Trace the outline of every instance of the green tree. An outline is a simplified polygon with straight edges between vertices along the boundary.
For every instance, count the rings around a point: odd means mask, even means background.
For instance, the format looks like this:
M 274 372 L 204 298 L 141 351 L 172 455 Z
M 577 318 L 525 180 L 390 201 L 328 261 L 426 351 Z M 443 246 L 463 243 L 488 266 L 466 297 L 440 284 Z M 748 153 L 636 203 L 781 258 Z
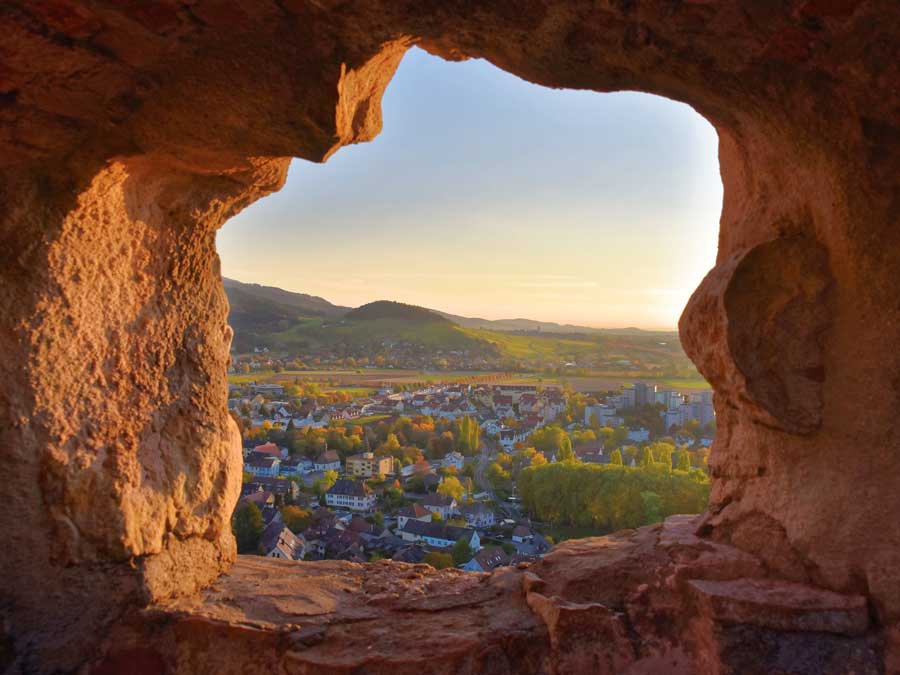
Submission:
M 323 473 L 323 477 L 313 482 L 313 491 L 320 496 L 324 495 L 335 483 L 338 479 L 339 476 L 337 472 L 333 470 L 328 470 Z
M 398 508 L 403 505 L 405 500 L 402 488 L 392 487 L 384 491 L 384 503 L 390 508 Z
M 670 469 L 672 465 L 672 455 L 675 449 L 673 445 L 663 442 L 654 442 L 651 447 L 655 461 L 663 464 Z
M 295 534 L 306 530 L 309 526 L 312 514 L 308 511 L 295 506 L 284 506 L 281 511 L 282 518 L 286 526 Z
M 655 462 L 652 452 L 650 447 L 644 447 L 641 452 L 641 456 L 640 465 L 643 468 L 649 468 L 653 466 Z
M 642 491 L 641 498 L 643 503 L 644 517 L 644 524 L 651 524 L 663 521 L 662 512 L 662 501 L 660 497 L 657 493 L 650 491 Z
M 689 472 L 691 469 L 691 465 L 689 453 L 685 450 L 681 450 L 678 454 L 677 470 Z
M 617 466 L 623 466 L 623 459 L 621 451 L 618 449 L 614 449 L 610 455 L 610 465 Z
M 709 479 L 705 472 L 697 470 L 688 473 L 626 467 L 619 465 L 598 465 L 573 462 L 558 463 L 537 467 L 527 467 L 519 473 L 517 485 L 525 510 L 539 520 L 561 525 L 571 525 L 591 529 L 598 534 L 655 522 L 675 513 L 699 513 L 705 508 L 709 497 Z
M 452 549 L 452 555 L 453 563 L 457 566 L 465 564 L 471 559 L 473 554 L 470 546 L 468 542 L 465 538 L 460 538 L 454 545 Z
M 453 558 L 450 554 L 435 552 L 428 552 L 424 559 L 424 563 L 430 565 L 438 570 L 453 567 L 454 563 Z
M 237 541 L 238 553 L 256 553 L 259 545 L 259 540 L 264 528 L 262 515 L 260 510 L 253 502 L 249 502 L 236 511 L 233 522 L 233 531 Z
M 511 478 L 510 473 L 503 468 L 497 461 L 488 466 L 487 477 L 495 489 L 508 489 L 510 486 Z

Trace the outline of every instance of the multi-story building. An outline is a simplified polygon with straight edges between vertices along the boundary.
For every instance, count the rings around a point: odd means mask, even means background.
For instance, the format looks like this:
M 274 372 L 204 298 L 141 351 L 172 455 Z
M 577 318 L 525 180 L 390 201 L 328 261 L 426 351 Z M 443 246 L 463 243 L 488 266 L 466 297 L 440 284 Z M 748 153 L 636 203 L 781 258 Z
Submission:
M 633 384 L 632 389 L 634 393 L 634 400 L 633 405 L 637 407 L 648 405 L 654 405 L 656 402 L 656 394 L 657 386 L 638 382 Z
M 660 413 L 664 423 L 664 427 L 667 432 L 673 427 L 680 427 L 683 425 L 682 418 L 682 414 L 680 409 L 674 410 L 667 410 Z
M 621 419 L 617 416 L 615 407 L 599 404 L 598 405 L 586 406 L 584 416 L 584 425 L 589 426 L 592 422 L 592 417 L 596 416 L 601 426 L 609 426 L 613 427 L 621 424 Z
M 715 418 L 715 414 L 713 404 L 713 395 L 711 390 L 704 390 L 706 391 L 695 392 L 690 395 L 691 402 L 696 408 L 697 418 L 702 427 L 711 423 Z
M 375 456 L 373 452 L 365 452 L 359 454 L 353 455 L 347 458 L 345 464 L 347 474 L 353 476 L 369 478 L 381 475 L 393 474 L 394 465 L 393 457 L 388 455 L 384 456 Z
M 356 511 L 372 511 L 376 503 L 376 498 L 374 492 L 364 482 L 346 479 L 339 479 L 326 493 L 326 504 L 331 507 Z
M 679 392 L 671 390 L 656 391 L 656 403 L 662 404 L 667 411 L 674 411 L 679 409 L 684 400 L 684 396 Z
M 681 418 L 681 423 L 684 424 L 691 420 L 696 420 L 702 426 L 706 426 L 715 420 L 715 413 L 712 401 L 712 391 L 695 392 L 690 395 L 690 401 L 685 403 L 680 406 Z

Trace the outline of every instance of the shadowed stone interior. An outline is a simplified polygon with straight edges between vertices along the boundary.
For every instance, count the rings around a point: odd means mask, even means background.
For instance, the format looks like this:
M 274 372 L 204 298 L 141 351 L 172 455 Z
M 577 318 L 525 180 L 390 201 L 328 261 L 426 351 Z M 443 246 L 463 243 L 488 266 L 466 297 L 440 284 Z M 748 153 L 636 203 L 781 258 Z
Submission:
M 289 673 L 342 667 L 351 661 L 374 672 L 440 666 L 423 648 L 417 661 L 377 630 L 387 620 L 435 632 L 457 612 L 459 623 L 486 627 L 447 672 L 607 672 L 791 670 L 798 673 L 899 670 L 897 621 L 900 616 L 900 349 L 900 185 L 900 7 L 895 0 L 779 0 L 775 2 L 713 2 L 709 0 L 418 1 L 342 0 L 9 0 L 0 7 L 0 451 L 3 551 L 0 557 L 1 665 L 40 673 L 92 664 L 102 673 L 137 667 L 216 673 L 217 641 L 231 635 L 228 668 L 252 673 L 251 659 L 276 659 Z M 532 570 L 514 570 L 475 582 L 453 573 L 440 614 L 413 601 L 416 586 L 440 573 L 400 566 L 295 566 L 236 558 L 228 521 L 240 481 L 239 437 L 226 412 L 227 310 L 214 244 L 215 232 L 231 215 L 282 185 L 291 156 L 321 162 L 342 146 L 372 139 L 381 128 L 380 97 L 404 53 L 413 44 L 448 59 L 480 57 L 537 84 L 607 91 L 636 89 L 688 102 L 717 128 L 724 193 L 717 263 L 694 294 L 679 323 L 683 344 L 716 392 L 718 435 L 710 460 L 714 490 L 703 518 L 562 546 Z M 314 594 L 318 628 L 277 615 L 258 627 L 241 614 L 242 582 L 250 574 L 277 576 L 285 591 Z M 377 652 L 342 653 L 340 636 L 354 634 L 354 590 L 386 613 L 359 623 L 357 637 L 382 637 Z M 321 599 L 342 583 L 341 603 Z M 871 619 L 861 629 L 860 602 Z

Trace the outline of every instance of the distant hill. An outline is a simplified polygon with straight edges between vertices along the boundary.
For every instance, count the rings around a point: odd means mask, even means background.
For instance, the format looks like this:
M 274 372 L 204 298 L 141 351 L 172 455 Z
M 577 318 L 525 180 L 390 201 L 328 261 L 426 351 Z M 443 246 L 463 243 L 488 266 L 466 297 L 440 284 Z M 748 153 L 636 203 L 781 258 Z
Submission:
M 633 329 L 599 329 L 523 319 L 495 320 L 461 317 L 413 305 L 384 300 L 369 303 L 354 309 L 335 305 L 319 297 L 224 278 L 224 285 L 231 307 L 228 321 L 234 331 L 233 348 L 241 354 L 263 346 L 279 354 L 326 359 L 380 355 L 394 360 L 398 367 L 425 367 L 443 360 L 467 367 L 515 368 L 522 364 L 538 367 L 583 364 L 592 367 L 662 375 L 693 376 L 696 372 L 682 350 L 676 333 Z
M 343 318 L 350 320 L 358 321 L 362 320 L 393 319 L 423 323 L 432 322 L 449 324 L 454 322 L 438 313 L 418 306 L 391 301 L 382 300 L 363 305 L 346 313 Z
M 245 306 L 247 302 L 252 300 L 256 304 L 262 304 L 269 310 L 278 313 L 284 313 L 288 310 L 307 316 L 342 316 L 351 308 L 335 305 L 320 297 L 306 294 L 288 291 L 275 287 L 242 282 L 223 277 L 223 283 L 233 310 L 237 309 L 243 312 L 251 309 Z
M 232 310 L 228 320 L 235 329 L 250 330 L 261 325 L 267 326 L 300 316 L 311 317 L 382 318 L 413 318 L 405 312 L 427 312 L 433 321 L 443 318 L 464 328 L 481 329 L 506 332 L 537 331 L 560 334 L 571 333 L 619 335 L 651 335 L 665 331 L 649 331 L 632 327 L 620 328 L 596 328 L 572 324 L 564 324 L 521 318 L 492 320 L 475 317 L 467 317 L 392 301 L 376 301 L 355 309 L 334 304 L 321 297 L 289 291 L 275 287 L 242 282 L 227 278 L 222 278 Z M 426 315 L 420 313 L 420 318 L 424 320 Z M 364 310 L 372 314 L 360 314 Z
M 533 331 L 561 334 L 575 333 L 584 334 L 629 335 L 650 335 L 654 333 L 666 331 L 649 331 L 632 327 L 610 329 L 606 328 L 596 328 L 572 324 L 562 324 L 521 318 L 492 320 L 465 317 L 437 311 L 440 315 L 466 328 L 481 329 L 506 332 Z
M 362 351 L 378 351 L 389 345 L 402 343 L 414 350 L 436 351 L 467 350 L 490 355 L 496 353 L 496 347 L 480 336 L 471 335 L 452 321 L 429 309 L 392 301 L 376 301 L 354 309 L 335 305 L 319 297 L 256 284 L 249 284 L 229 279 L 222 279 L 230 304 L 229 323 L 234 331 L 234 348 L 239 352 L 251 351 L 255 346 L 291 352 L 319 352 L 354 353 Z
M 268 344 L 270 335 L 292 328 L 301 318 L 314 317 L 341 317 L 350 309 L 335 305 L 320 297 L 287 291 L 274 287 L 245 283 L 223 277 L 223 283 L 230 306 L 228 321 L 235 333 L 234 346 L 239 351 L 247 351 L 260 344 Z

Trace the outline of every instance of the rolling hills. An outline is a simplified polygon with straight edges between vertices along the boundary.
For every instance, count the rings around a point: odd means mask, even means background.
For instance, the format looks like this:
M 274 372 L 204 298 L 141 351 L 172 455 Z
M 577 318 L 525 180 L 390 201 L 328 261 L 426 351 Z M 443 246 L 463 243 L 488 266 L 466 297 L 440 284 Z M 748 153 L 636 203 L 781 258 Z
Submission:
M 379 355 L 400 367 L 422 367 L 442 362 L 458 367 L 525 369 L 575 367 L 598 371 L 638 371 L 668 376 L 691 377 L 697 374 L 682 350 L 676 332 L 657 332 L 634 329 L 604 330 L 519 319 L 495 321 L 461 317 L 403 303 L 381 300 L 352 309 L 335 305 L 320 297 L 226 279 L 225 288 L 231 307 L 229 321 L 235 333 L 233 348 L 240 354 L 264 347 L 275 353 L 303 359 L 322 359 L 323 363 L 337 358 L 352 357 L 374 358 Z

